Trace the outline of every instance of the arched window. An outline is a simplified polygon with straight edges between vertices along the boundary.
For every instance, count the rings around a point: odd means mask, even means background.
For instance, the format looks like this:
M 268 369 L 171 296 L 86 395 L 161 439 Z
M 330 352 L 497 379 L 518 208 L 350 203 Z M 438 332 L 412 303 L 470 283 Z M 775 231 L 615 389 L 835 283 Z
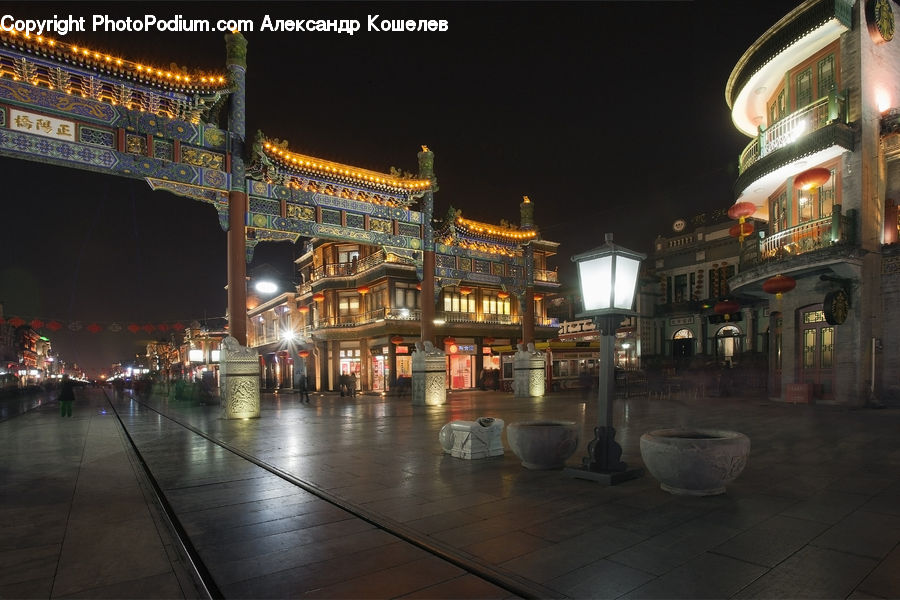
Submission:
M 688 329 L 684 328 L 675 332 L 672 339 L 690 339 L 694 337 L 693 332 Z

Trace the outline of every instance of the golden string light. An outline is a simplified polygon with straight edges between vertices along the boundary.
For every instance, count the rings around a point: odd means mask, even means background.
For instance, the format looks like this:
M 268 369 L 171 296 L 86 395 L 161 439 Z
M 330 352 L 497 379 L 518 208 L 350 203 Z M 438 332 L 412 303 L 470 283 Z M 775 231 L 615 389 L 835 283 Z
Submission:
M 157 80 L 157 82 L 168 85 L 177 84 L 190 84 L 195 87 L 205 87 L 215 89 L 221 88 L 226 82 L 224 75 L 202 74 L 196 77 L 151 67 L 86 48 L 52 39 L 45 36 L 38 36 L 25 32 L 10 30 L 0 32 L 0 37 L 5 37 L 17 40 L 21 43 L 29 43 L 37 48 L 49 50 L 63 58 L 71 58 L 109 68 L 115 67 L 124 74 L 144 78 Z
M 485 234 L 517 240 L 532 239 L 538 234 L 534 231 L 524 231 L 498 227 L 466 219 L 462 217 L 457 217 L 456 223 L 475 233 Z
M 422 180 L 402 179 L 390 175 L 353 167 L 288 151 L 266 141 L 263 146 L 265 152 L 271 157 L 278 159 L 287 166 L 312 170 L 334 175 L 346 177 L 370 183 L 384 185 L 409 191 L 424 190 L 432 184 L 430 180 Z

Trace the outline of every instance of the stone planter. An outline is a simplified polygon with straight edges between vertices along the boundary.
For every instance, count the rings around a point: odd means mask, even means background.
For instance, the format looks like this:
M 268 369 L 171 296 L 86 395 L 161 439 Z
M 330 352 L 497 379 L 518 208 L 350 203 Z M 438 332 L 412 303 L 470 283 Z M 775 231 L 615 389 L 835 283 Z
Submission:
M 662 429 L 643 434 L 640 440 L 640 450 L 646 468 L 660 483 L 662 489 L 674 494 L 701 496 L 723 494 L 726 485 L 738 477 L 746 465 L 750 450 L 750 440 L 746 435 L 733 431 L 710 429 Z
M 523 466 L 528 469 L 537 470 L 560 469 L 565 466 L 565 462 L 576 450 L 578 443 L 578 432 L 574 421 L 527 421 L 523 422 L 512 423 L 507 426 L 507 441 L 514 454 L 519 457 Z

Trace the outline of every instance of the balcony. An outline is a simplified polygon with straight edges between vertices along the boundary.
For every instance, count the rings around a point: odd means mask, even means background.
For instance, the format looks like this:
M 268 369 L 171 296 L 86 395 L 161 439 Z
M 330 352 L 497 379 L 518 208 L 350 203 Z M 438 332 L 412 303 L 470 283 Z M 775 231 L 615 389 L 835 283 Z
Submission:
M 852 243 L 851 235 L 854 230 L 854 211 L 848 211 L 848 214 L 841 214 L 840 206 L 836 204 L 832 215 L 817 220 L 806 222 L 773 234 L 759 241 L 759 253 L 742 253 L 741 266 L 742 271 L 759 264 L 773 263 L 809 254 L 839 245 L 846 245 Z M 814 255 L 808 258 L 814 259 Z
M 534 269 L 534 278 L 535 282 L 551 283 L 558 284 L 558 275 L 557 271 L 544 270 L 538 269 Z
M 314 322 L 312 329 L 356 327 L 362 325 L 387 321 L 419 321 L 421 317 L 421 311 L 417 309 L 397 308 L 382 308 L 363 313 L 344 314 L 321 318 Z
M 811 133 L 819 130 L 837 121 L 846 124 L 848 111 L 847 92 L 841 95 L 833 91 L 828 95 L 774 123 L 767 129 L 761 128 L 756 138 L 750 142 L 741 154 L 739 162 L 739 174 L 743 175 L 746 170 L 764 157 L 779 149 L 783 148 Z

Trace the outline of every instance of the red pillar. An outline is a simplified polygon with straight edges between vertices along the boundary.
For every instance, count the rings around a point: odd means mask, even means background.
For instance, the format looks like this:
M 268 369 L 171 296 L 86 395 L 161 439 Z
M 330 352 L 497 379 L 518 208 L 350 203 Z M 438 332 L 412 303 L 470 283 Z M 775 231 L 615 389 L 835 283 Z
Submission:
M 535 341 L 534 336 L 535 322 L 533 293 L 534 295 L 534 288 L 530 286 L 526 288 L 524 296 L 524 313 L 522 319 L 522 338 L 524 345 Z
M 427 341 L 434 343 L 434 324 L 435 306 L 434 287 L 435 283 L 434 279 L 435 259 L 433 250 L 423 250 L 423 278 L 421 284 L 421 339 L 423 343 Z
M 228 251 L 227 267 L 228 271 L 228 295 L 229 333 L 243 346 L 247 346 L 247 303 L 246 280 L 246 261 L 245 216 L 247 209 L 247 196 L 244 191 L 232 190 L 229 194 L 229 227 L 227 239 Z

